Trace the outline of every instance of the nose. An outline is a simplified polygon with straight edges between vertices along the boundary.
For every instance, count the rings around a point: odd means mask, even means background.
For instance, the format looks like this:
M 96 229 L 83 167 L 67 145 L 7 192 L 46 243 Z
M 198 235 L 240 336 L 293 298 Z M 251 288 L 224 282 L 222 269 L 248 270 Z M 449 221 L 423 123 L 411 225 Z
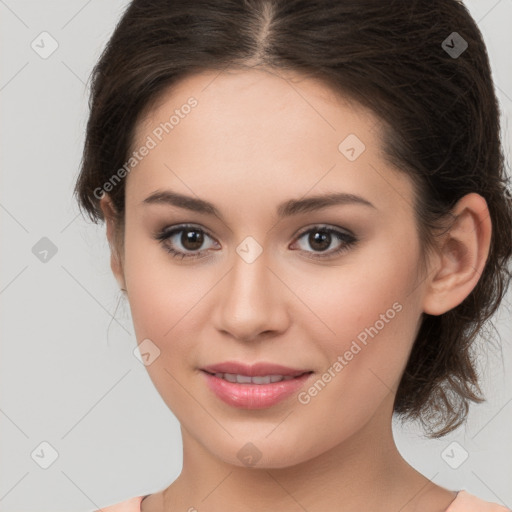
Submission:
M 250 341 L 277 335 L 285 332 L 289 324 L 289 302 L 292 294 L 283 283 L 283 278 L 277 275 L 276 271 L 271 268 L 271 263 L 264 252 L 254 261 L 250 263 L 235 253 L 232 267 L 220 284 L 217 288 L 216 305 L 214 316 L 214 323 L 216 328 L 224 334 L 228 334 L 237 340 Z

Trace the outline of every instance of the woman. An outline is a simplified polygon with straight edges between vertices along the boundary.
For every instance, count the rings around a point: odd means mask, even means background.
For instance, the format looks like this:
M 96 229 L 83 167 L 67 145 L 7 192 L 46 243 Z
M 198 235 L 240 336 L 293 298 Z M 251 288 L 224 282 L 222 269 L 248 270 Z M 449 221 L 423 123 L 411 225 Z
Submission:
M 464 6 L 455 0 L 419 2 L 267 0 L 195 1 L 134 0 L 125 12 L 94 71 L 90 115 L 81 172 L 76 187 L 77 199 L 93 220 L 106 222 L 113 272 L 129 302 L 141 357 L 158 392 L 182 425 L 184 470 L 169 487 L 147 497 L 137 496 L 102 510 L 160 512 L 181 510 L 294 511 L 373 510 L 411 512 L 506 511 L 506 507 L 436 485 L 409 465 L 396 449 L 391 428 L 392 415 L 421 420 L 432 437 L 441 437 L 464 423 L 469 403 L 482 401 L 470 348 L 472 341 L 500 304 L 511 276 L 507 268 L 512 252 L 512 217 L 499 133 L 499 114 L 485 47 L 479 30 Z

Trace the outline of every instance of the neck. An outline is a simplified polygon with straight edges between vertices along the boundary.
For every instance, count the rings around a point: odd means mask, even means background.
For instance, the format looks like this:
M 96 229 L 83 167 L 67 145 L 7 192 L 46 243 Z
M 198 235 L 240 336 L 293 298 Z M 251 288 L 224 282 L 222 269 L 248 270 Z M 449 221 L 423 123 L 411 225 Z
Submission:
M 162 503 L 163 512 L 173 512 L 177 510 L 201 510 L 212 512 L 236 510 L 241 512 L 275 510 L 290 512 L 300 510 L 341 510 L 345 512 L 359 512 L 363 509 L 385 510 L 418 511 L 422 509 L 421 503 L 425 503 L 424 510 L 435 510 L 444 511 L 455 496 L 452 492 L 436 486 L 413 468 L 402 458 L 394 442 L 391 424 L 392 403 L 391 398 L 363 428 L 349 438 L 318 456 L 288 467 L 270 468 L 246 467 L 229 464 L 213 456 L 182 427 L 183 441 L 183 469 L 179 477 L 163 492 Z M 433 500 L 426 500 L 427 492 Z M 431 506 L 435 500 L 437 508 Z

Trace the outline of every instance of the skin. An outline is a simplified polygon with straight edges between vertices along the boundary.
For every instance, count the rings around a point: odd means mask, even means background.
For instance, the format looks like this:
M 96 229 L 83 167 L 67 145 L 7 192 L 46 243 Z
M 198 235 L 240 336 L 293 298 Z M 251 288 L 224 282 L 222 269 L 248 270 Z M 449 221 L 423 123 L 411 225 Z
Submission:
M 413 185 L 409 178 L 386 163 L 381 151 L 379 120 L 358 105 L 351 104 L 318 81 L 290 73 L 251 69 L 193 74 L 167 93 L 138 124 L 133 147 L 140 147 L 156 126 L 194 95 L 199 104 L 127 175 L 124 251 L 116 252 L 114 210 L 107 194 L 100 202 L 107 219 L 107 236 L 112 245 L 111 267 L 121 287 L 126 289 L 138 344 L 148 337 L 161 353 L 147 368 L 154 385 L 181 425 L 183 440 L 183 470 L 171 486 L 143 500 L 142 512 L 187 510 L 216 511 L 354 511 L 367 510 L 444 512 L 456 494 L 429 481 L 402 458 L 393 440 L 391 425 L 394 396 L 424 312 L 438 316 L 459 304 L 474 288 L 487 258 L 492 227 L 484 198 L 470 193 L 454 206 L 456 221 L 429 258 L 427 272 L 420 272 L 421 249 L 413 212 Z M 257 410 L 237 409 L 222 402 L 206 387 L 201 367 L 226 360 L 274 362 L 316 372 L 315 381 L 352 345 L 358 334 L 374 324 L 396 302 L 403 307 L 308 404 L 299 403 L 295 395 L 270 408 Z M 356 194 L 373 203 L 374 208 L 356 204 L 336 205 L 282 219 L 275 216 L 278 203 L 333 191 Z M 195 250 L 182 245 L 181 233 L 173 237 L 174 249 L 203 256 L 186 260 L 174 259 L 153 235 L 155 231 L 189 222 L 206 231 L 203 245 Z M 320 259 L 321 250 L 301 232 L 318 224 L 352 232 L 359 240 L 340 254 Z M 156 190 L 169 190 L 213 202 L 224 218 L 162 204 L 143 205 L 142 201 Z M 367 147 L 355 161 L 349 161 L 337 148 L 348 134 L 355 134 Z M 264 251 L 249 265 L 235 249 L 248 236 L 252 236 Z M 248 467 L 236 455 L 249 441 L 262 453 L 257 465 Z M 342 246 L 334 235 L 325 253 Z

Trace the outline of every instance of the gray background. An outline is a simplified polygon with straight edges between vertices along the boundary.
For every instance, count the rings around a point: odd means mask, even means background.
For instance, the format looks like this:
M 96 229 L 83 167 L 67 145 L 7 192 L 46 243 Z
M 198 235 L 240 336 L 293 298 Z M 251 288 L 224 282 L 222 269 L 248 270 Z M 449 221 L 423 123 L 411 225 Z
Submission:
M 71 194 L 79 165 L 87 116 L 88 76 L 128 1 L 123 0 L 55 1 L 0 0 L 1 43 L 2 52 L 0 82 L 2 152 L 1 157 L 0 212 L 2 229 L 0 289 L 2 345 L 0 363 L 1 408 L 0 511 L 87 511 L 132 497 L 161 490 L 179 475 L 182 459 L 179 424 L 158 395 L 143 366 L 132 354 L 136 346 L 128 305 L 123 302 L 109 265 L 109 253 L 103 225 L 95 226 L 81 217 Z M 511 292 L 495 321 L 503 344 L 482 351 L 480 369 L 488 402 L 472 407 L 467 426 L 438 441 L 422 439 L 418 426 L 394 424 L 397 444 L 404 457 L 419 471 L 438 484 L 454 490 L 464 489 L 488 500 L 512 506 L 512 399 Z M 466 3 L 482 31 L 490 54 L 494 79 L 503 114 L 503 133 L 507 158 L 510 166 L 512 102 L 512 73 L 510 64 L 512 0 L 473 0 Z M 30 45 L 43 30 L 49 32 L 60 46 L 45 60 Z M 49 249 L 46 262 L 41 262 L 32 247 Z M 59 457 L 46 469 L 40 466 L 51 463 L 53 449 Z

